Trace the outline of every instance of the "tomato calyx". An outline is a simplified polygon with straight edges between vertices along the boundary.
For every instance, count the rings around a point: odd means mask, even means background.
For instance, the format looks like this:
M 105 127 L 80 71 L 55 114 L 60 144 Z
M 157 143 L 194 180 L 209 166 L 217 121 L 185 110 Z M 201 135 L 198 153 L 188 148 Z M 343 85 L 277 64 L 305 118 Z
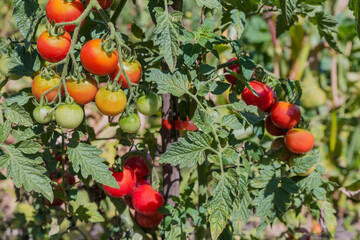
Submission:
M 102 37 L 101 41 L 100 46 L 106 53 L 110 54 L 115 51 L 117 50 L 116 45 L 116 43 L 110 38 L 109 38 L 105 40 Z

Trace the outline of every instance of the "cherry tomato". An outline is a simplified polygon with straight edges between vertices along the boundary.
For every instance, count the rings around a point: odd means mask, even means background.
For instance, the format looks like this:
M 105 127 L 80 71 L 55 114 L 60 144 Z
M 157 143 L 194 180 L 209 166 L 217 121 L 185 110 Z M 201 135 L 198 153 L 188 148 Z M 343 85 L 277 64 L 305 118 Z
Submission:
M 137 179 L 136 187 L 143 185 L 150 185 L 151 184 L 149 179 L 142 178 L 138 180 Z
M 129 157 L 125 162 L 125 166 L 126 166 L 134 171 L 138 180 L 139 181 L 146 176 L 149 172 L 149 168 L 145 160 L 142 156 L 131 156 L 133 157 Z
M 100 88 L 96 95 L 95 100 L 96 105 L 99 110 L 99 111 L 108 116 L 114 116 L 119 114 L 125 110 L 127 99 L 125 94 L 120 88 L 118 91 L 114 91 L 114 92 L 107 89 L 107 87 L 103 87 L 101 88 Z
M 304 154 L 308 152 L 313 148 L 314 144 L 315 141 L 313 136 L 310 132 L 303 129 L 302 129 L 295 128 L 288 131 L 285 136 L 285 144 L 288 149 L 292 152 L 298 154 Z
M 249 88 L 245 88 L 241 95 L 243 100 L 244 100 L 247 105 L 252 105 L 257 106 L 260 110 L 265 111 L 272 105 L 274 96 L 273 97 L 273 92 L 271 88 L 265 84 L 262 83 L 257 81 L 251 81 L 249 85 L 250 85 L 259 96 L 260 97 L 258 97 L 251 92 Z
M 287 162 L 291 156 L 292 155 L 290 151 L 286 148 L 283 136 L 278 138 L 274 139 L 271 144 L 270 149 L 272 149 L 279 150 L 281 155 L 279 156 L 279 160 L 282 161 Z
M 52 108 L 49 106 L 37 106 L 33 111 L 33 116 L 36 122 L 43 124 L 50 123 L 48 122 L 52 121 L 54 113 Z
M 40 75 L 37 75 L 34 79 L 32 85 L 32 93 L 37 100 L 40 101 L 41 95 L 46 91 L 57 85 L 58 85 L 61 80 L 59 76 L 57 75 L 56 75 L 49 79 L 44 78 Z M 50 103 L 56 96 L 58 91 L 58 88 L 53 89 L 53 90 L 46 94 L 46 97 Z
M 46 14 L 49 21 L 50 22 L 54 21 L 57 23 L 66 22 L 70 22 L 76 20 L 82 13 L 85 9 L 83 5 L 80 0 L 75 0 L 71 2 L 70 1 L 62 0 L 49 0 L 46 7 Z M 74 25 L 68 25 L 63 28 L 68 32 L 73 32 L 76 26 Z
M 275 126 L 276 126 L 283 129 L 290 129 L 297 125 L 300 121 L 301 117 L 301 112 L 298 106 L 297 105 L 282 101 L 280 101 L 273 105 L 272 109 L 271 110 L 271 119 Z
M 113 2 L 113 0 L 98 0 L 98 2 L 102 9 L 105 10 L 109 8 L 111 6 Z M 86 0 L 86 3 L 89 4 L 90 0 Z
M 295 172 L 296 175 L 305 177 L 306 176 L 310 175 L 316 168 L 316 164 L 315 164 L 304 173 Z M 295 155 L 294 155 L 290 158 L 289 163 L 290 164 L 288 165 L 293 166 L 293 162 L 294 158 L 299 157 Z
M 312 221 L 313 223 L 311 230 L 311 233 L 318 235 L 319 235 L 323 232 L 322 231 L 320 224 L 315 220 Z
M 138 111 L 144 115 L 149 116 L 153 115 L 158 112 L 159 106 L 159 101 L 158 96 L 152 91 L 147 94 L 140 97 L 138 99 L 136 104 Z
M 233 85 L 235 85 L 237 80 L 237 78 L 236 77 L 229 74 L 224 76 L 227 81 Z M 239 70 L 240 66 L 239 64 L 235 64 L 235 65 L 228 66 L 228 69 L 237 73 L 238 74 L 239 74 Z M 236 58 L 232 58 L 227 61 L 229 62 L 234 61 L 238 59 Z M 226 67 L 224 70 L 224 73 L 226 73 Z
M 142 67 L 140 63 L 137 60 L 133 62 L 129 62 L 123 61 L 124 69 L 130 81 L 131 82 L 136 84 L 139 83 L 142 77 Z M 118 80 L 118 83 L 122 82 L 122 86 L 123 88 L 127 88 L 130 86 L 129 85 L 123 73 L 122 72 Z M 114 81 L 120 70 L 120 65 L 118 64 L 115 70 L 109 75 L 111 80 Z
M 112 175 L 116 180 L 119 186 L 119 189 L 110 187 L 105 185 L 103 185 L 104 191 L 109 195 L 113 197 L 119 198 L 127 195 L 131 195 L 135 186 L 136 182 L 136 176 L 134 172 L 129 168 L 125 166 L 122 172 L 114 172 L 113 169 L 109 169 L 114 173 Z
M 157 213 L 149 215 L 142 214 L 138 212 L 136 212 L 135 215 L 135 219 L 136 221 L 141 227 L 146 228 L 154 228 L 158 226 L 161 222 L 163 218 L 163 214 L 159 213 Z
M 119 121 L 120 128 L 125 132 L 128 133 L 135 133 L 139 130 L 141 123 L 140 117 L 136 114 L 134 113 L 127 116 L 121 117 Z
M 0 72 L 4 77 L 8 77 L 11 80 L 17 80 L 23 77 L 15 74 L 10 73 L 7 64 L 9 60 L 10 56 L 6 54 L 3 54 L 0 59 Z
M 56 121 L 60 126 L 64 128 L 73 129 L 77 127 L 82 123 L 84 116 L 84 112 L 82 108 L 79 105 L 75 104 L 64 104 L 59 106 L 58 106 L 55 112 L 55 117 Z
M 118 64 L 118 55 L 117 51 L 113 51 L 112 53 L 108 53 L 102 48 L 100 39 L 94 39 L 87 42 L 83 47 L 80 54 L 80 59 L 83 67 L 89 72 L 95 75 L 104 76 L 109 74 L 114 71 Z
M 66 84 L 68 92 L 75 102 L 81 105 L 84 105 L 90 102 L 95 98 L 98 88 L 97 89 L 97 84 L 94 78 L 87 74 L 85 79 L 83 79 L 80 81 L 69 79 Z
M 40 56 L 44 59 L 49 62 L 57 62 L 63 60 L 66 56 L 70 48 L 71 42 L 71 38 L 69 33 L 65 31 L 65 33 L 59 37 L 55 36 L 51 36 L 48 31 L 44 31 L 40 36 L 37 41 L 37 49 Z
M 265 127 L 269 134 L 271 134 L 273 136 L 281 136 L 285 135 L 286 131 L 283 129 L 276 127 L 272 122 L 270 116 L 268 116 L 265 121 Z
M 56 161 L 62 163 L 62 154 L 60 154 L 62 153 L 58 154 L 55 158 Z M 65 163 L 69 161 L 69 160 L 68 156 L 65 156 Z
M 140 186 L 135 188 L 133 194 L 132 199 L 133 197 L 133 205 L 136 210 L 137 211 L 143 214 L 147 214 L 148 215 L 157 213 L 157 209 L 162 206 L 163 206 L 164 202 L 164 200 L 162 194 L 156 191 L 149 185 L 142 185 Z

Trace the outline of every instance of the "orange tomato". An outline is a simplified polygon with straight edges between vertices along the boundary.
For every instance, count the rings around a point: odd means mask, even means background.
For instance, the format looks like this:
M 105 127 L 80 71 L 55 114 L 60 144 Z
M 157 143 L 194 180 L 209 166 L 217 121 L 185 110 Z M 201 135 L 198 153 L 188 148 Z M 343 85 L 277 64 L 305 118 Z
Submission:
M 133 62 L 129 62 L 123 61 L 124 69 L 130 81 L 130 82 L 138 84 L 142 77 L 142 67 L 140 63 L 137 60 Z M 128 82 L 127 81 L 123 72 L 122 72 L 118 80 L 118 83 L 122 83 L 122 87 L 124 88 L 128 88 L 129 86 Z M 120 65 L 118 65 L 114 71 L 109 75 L 111 80 L 114 81 L 120 70 Z
M 86 78 L 80 81 L 72 80 L 74 79 L 69 79 L 66 84 L 68 92 L 75 102 L 81 105 L 84 105 L 92 101 L 95 97 L 98 89 L 97 84 L 94 78 L 89 75 L 86 75 Z
M 57 75 L 56 75 L 49 79 L 43 78 L 40 73 L 39 76 L 38 74 L 34 79 L 32 85 L 32 93 L 37 100 L 40 101 L 41 96 L 44 92 L 57 85 L 58 85 L 61 80 L 61 78 Z M 46 97 L 50 103 L 56 96 L 58 91 L 58 88 L 53 89 L 53 90 L 46 94 Z
M 295 128 L 288 131 L 285 136 L 285 144 L 288 149 L 292 152 L 298 154 L 304 154 L 308 152 L 313 148 L 314 144 L 315 141 L 313 136 L 310 132 L 303 129 L 302 129 Z
M 95 100 L 96 105 L 99 110 L 99 111 L 108 116 L 114 116 L 119 114 L 125 110 L 127 99 L 125 93 L 120 89 L 117 91 L 112 91 L 108 90 L 106 86 L 101 88 L 100 88 L 96 95 Z

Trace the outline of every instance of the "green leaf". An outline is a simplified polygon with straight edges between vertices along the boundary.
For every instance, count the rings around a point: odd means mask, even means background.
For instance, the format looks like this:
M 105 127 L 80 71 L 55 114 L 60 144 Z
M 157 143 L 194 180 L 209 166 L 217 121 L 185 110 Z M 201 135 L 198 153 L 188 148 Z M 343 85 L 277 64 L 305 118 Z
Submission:
M 132 23 L 131 26 L 131 31 L 134 35 L 136 37 L 140 39 L 144 39 L 145 37 L 145 35 L 141 28 L 137 25 L 135 24 L 137 23 Z
M 305 173 L 313 166 L 317 163 L 320 157 L 318 153 L 314 151 L 312 151 L 304 155 L 293 155 L 296 157 L 292 158 L 292 165 L 293 163 L 292 167 L 295 173 Z
M 184 54 L 183 56 L 185 64 L 189 67 L 191 67 L 195 62 L 201 52 L 201 46 L 198 44 L 187 43 L 183 46 L 183 50 Z
M 231 85 L 227 83 L 220 81 L 212 81 L 214 82 L 210 83 L 210 87 L 211 93 L 216 95 L 220 95 L 226 91 Z
M 219 1 L 217 0 L 195 0 L 198 6 L 202 7 L 204 6 L 210 9 L 214 9 L 215 8 L 219 10 L 221 10 L 222 7 Z
M 209 218 L 210 228 L 211 235 L 212 239 L 217 239 L 224 229 L 230 219 L 233 208 L 233 200 L 236 195 L 237 197 L 239 186 L 239 177 L 234 171 L 229 170 L 221 175 L 220 176 L 217 172 L 213 172 L 213 176 L 215 183 L 211 188 L 210 193 L 212 197 L 206 204 L 207 208 L 207 214 Z
M 112 174 L 107 165 L 103 163 L 106 159 L 101 158 L 100 155 L 102 151 L 96 147 L 88 144 L 71 140 L 67 147 L 67 154 L 75 172 L 79 173 L 81 167 L 81 175 L 86 179 L 90 174 L 93 179 L 99 183 L 115 188 L 119 188 L 118 184 Z
M 9 106 L 13 104 L 14 103 L 16 103 L 21 106 L 25 105 L 33 96 L 28 96 L 26 92 L 24 91 L 22 91 L 16 94 L 11 96 L 5 100 L 5 103 Z
M 188 132 L 188 138 L 180 138 L 177 142 L 170 144 L 170 148 L 161 156 L 158 162 L 163 163 L 168 163 L 172 165 L 180 165 L 180 168 L 189 167 L 195 166 L 197 163 L 202 164 L 205 160 L 206 155 L 205 151 L 210 148 L 210 145 L 213 139 L 209 135 L 201 132 Z
M 248 105 L 243 101 L 232 103 L 231 106 L 237 115 L 245 119 L 250 125 L 254 125 L 259 123 L 263 121 L 266 115 L 265 113 L 259 110 L 256 106 Z
M 320 209 L 321 207 L 320 217 L 320 221 L 321 225 L 326 227 L 328 231 L 331 235 L 333 238 L 335 235 L 335 234 L 337 226 L 336 211 L 333 207 L 331 203 L 327 201 L 322 201 L 319 205 Z
M 349 4 L 348 5 L 350 10 L 353 11 L 353 14 L 355 18 L 356 22 L 356 28 L 358 36 L 360 37 L 360 1 L 358 0 L 349 0 Z
M 9 122 L 10 121 L 12 123 L 21 125 L 26 126 L 32 126 L 33 124 L 31 117 L 27 111 L 22 107 L 16 103 L 14 103 L 10 106 L 6 106 L 5 109 L 5 116 Z
M 323 5 L 324 2 L 325 4 L 326 0 L 300 0 L 298 3 L 298 4 L 301 3 L 312 5 Z
M 151 173 L 151 185 L 154 190 L 159 191 L 160 187 L 160 179 L 157 171 L 155 167 L 153 167 Z
M 338 31 L 337 29 L 338 23 L 338 22 L 335 17 L 329 14 L 327 14 L 323 12 L 316 12 L 315 16 L 311 18 L 310 19 L 311 22 L 317 25 L 318 29 L 319 32 L 322 37 L 324 37 L 328 44 L 335 50 L 341 53 L 341 51 L 336 40 L 334 36 Z
M 26 50 L 24 46 L 17 44 L 12 52 L 11 50 L 11 52 L 7 66 L 9 69 L 9 73 L 21 76 L 26 76 L 33 77 L 33 73 L 39 70 L 41 66 L 41 61 L 38 54 L 36 50 Z
M 242 199 L 241 198 L 240 204 L 234 206 L 234 210 L 231 216 L 232 222 L 235 232 L 237 232 L 241 231 L 242 228 L 247 222 L 253 212 L 251 207 L 250 205 L 252 201 L 252 200 L 249 194 L 247 192 Z
M 95 203 L 89 203 L 91 204 L 80 205 L 76 210 L 73 216 L 81 221 L 88 223 L 89 222 L 93 223 L 100 222 L 104 222 L 104 219 L 101 214 L 97 211 L 97 207 Z
M 26 41 L 27 45 L 29 46 L 31 41 L 33 37 L 41 16 L 39 12 L 41 10 L 39 5 L 37 1 L 33 0 L 25 0 L 27 1 L 19 0 L 13 0 L 12 3 L 14 8 L 13 9 L 13 15 L 17 24 L 19 28 L 20 32 Z
M 151 69 L 151 70 L 148 76 L 148 79 L 155 82 L 157 84 L 158 94 L 164 94 L 169 93 L 175 96 L 179 97 L 185 94 L 188 90 L 189 85 L 189 81 L 187 80 L 187 76 L 177 71 L 175 74 L 165 73 L 158 69 Z
M 13 137 L 16 139 L 16 142 L 20 142 L 24 140 L 26 140 L 32 138 L 38 134 L 37 131 L 37 129 L 27 128 L 29 127 L 24 127 L 20 126 L 18 130 L 13 129 L 12 132 Z
M 284 15 L 285 24 L 288 26 L 292 18 L 293 13 L 296 7 L 297 0 L 280 0 L 280 5 L 282 12 L 283 17 Z
M 283 90 L 285 91 L 286 99 L 287 102 L 294 103 L 296 104 L 299 100 L 300 101 L 302 95 L 302 91 L 299 80 L 293 81 L 289 79 L 285 80 L 287 81 L 283 81 L 282 86 Z
M 177 56 L 181 55 L 181 50 L 179 46 L 179 42 L 178 42 L 181 38 L 181 31 L 183 27 L 181 24 L 180 20 L 182 16 L 182 12 L 175 11 L 170 14 L 161 8 L 158 7 L 154 9 L 156 13 L 156 19 L 157 23 L 154 30 L 155 38 L 154 44 L 159 47 L 160 55 L 164 57 L 167 64 L 168 64 L 170 72 L 174 72 L 176 67 L 177 61 Z
M 24 140 L 26 141 L 22 141 L 17 148 L 19 150 L 25 154 L 34 154 L 39 152 L 42 148 L 42 146 L 38 143 L 34 141 L 30 140 Z
M 242 123 L 236 115 L 232 114 L 228 115 L 225 115 L 223 118 L 222 125 L 231 129 L 242 129 L 244 127 Z
M 204 132 L 207 133 L 211 132 L 212 130 L 213 123 L 210 115 L 208 112 L 202 109 L 198 108 L 199 109 L 196 109 L 193 120 L 196 126 Z
M 0 126 L 0 142 L 4 142 L 8 137 L 10 133 L 11 127 L 11 122 L 7 120 L 6 119 L 5 123 Z
M 195 80 L 193 81 L 195 88 L 196 86 L 198 96 L 204 97 L 205 96 L 209 93 L 210 89 L 210 83 L 208 82 Z
M 231 15 L 232 24 L 236 30 L 238 35 L 238 39 L 240 39 L 245 29 L 246 21 L 246 17 L 244 13 L 244 12 L 238 10 L 238 9 L 234 9 L 230 11 Z
M 40 193 L 52 203 L 54 197 L 51 185 L 50 184 L 51 180 L 44 174 L 47 170 L 39 164 L 43 163 L 42 157 L 29 156 L 25 156 L 21 151 L 17 149 L 12 145 L 6 146 L 2 144 L 2 148 L 5 150 L 6 154 L 0 157 L 0 168 L 2 169 L 7 168 L 7 178 L 12 178 L 16 187 L 20 188 L 22 185 L 28 191 L 35 191 Z

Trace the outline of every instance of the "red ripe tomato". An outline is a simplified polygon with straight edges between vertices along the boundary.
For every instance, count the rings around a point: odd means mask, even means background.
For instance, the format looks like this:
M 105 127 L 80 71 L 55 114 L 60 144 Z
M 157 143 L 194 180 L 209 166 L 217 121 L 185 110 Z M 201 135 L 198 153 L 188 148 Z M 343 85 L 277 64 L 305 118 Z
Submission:
M 142 214 L 138 212 L 136 212 L 135 215 L 135 219 L 136 221 L 141 227 L 146 228 L 154 228 L 158 226 L 161 222 L 163 218 L 163 214 L 159 213 L 157 213 L 149 215 Z
M 269 134 L 273 135 L 274 136 L 281 136 L 286 134 L 284 133 L 286 133 L 284 129 L 279 128 L 275 126 L 271 120 L 270 116 L 268 116 L 265 121 L 265 127 Z
M 80 0 L 75 0 L 71 2 L 70 1 L 62 0 L 49 0 L 49 1 L 46 7 L 46 14 L 49 21 L 50 22 L 54 21 L 57 23 L 66 22 L 70 22 L 76 20 L 82 13 L 85 9 L 83 5 Z M 66 25 L 68 26 L 64 26 L 64 29 L 69 32 L 73 32 L 76 26 L 74 25 Z
M 110 187 L 105 185 L 103 185 L 104 191 L 109 195 L 113 197 L 119 198 L 127 195 L 131 195 L 135 186 L 136 182 L 136 176 L 134 172 L 129 168 L 125 166 L 123 171 L 121 172 L 114 172 L 113 169 L 109 169 L 113 172 L 112 176 L 113 175 L 117 182 L 119 186 L 119 189 Z
M 66 56 L 70 48 L 71 42 L 71 38 L 69 33 L 65 31 L 65 33 L 59 37 L 55 36 L 51 36 L 48 31 L 44 31 L 39 37 L 37 41 L 37 49 L 40 56 L 44 59 L 49 62 L 57 62 L 63 60 Z
M 111 6 L 113 2 L 113 0 L 98 0 L 98 2 L 102 9 L 105 10 L 109 8 Z M 86 0 L 86 3 L 89 4 L 90 0 Z
M 94 39 L 87 42 L 83 47 L 80 54 L 80 59 L 83 67 L 89 72 L 95 75 L 104 76 L 109 74 L 114 71 L 118 64 L 118 55 L 117 51 L 113 51 L 112 53 L 108 53 L 102 48 L 100 39 Z
M 164 200 L 162 194 L 156 191 L 149 185 L 145 184 L 135 188 L 132 196 L 134 209 L 135 208 L 140 213 L 149 215 L 157 213 L 157 209 L 162 206 L 163 206 L 164 202 Z
M 236 77 L 229 74 L 224 76 L 227 81 L 233 85 L 235 85 L 237 80 L 237 78 Z M 228 69 L 235 72 L 239 74 L 239 70 L 240 66 L 239 64 L 235 64 L 235 65 L 228 66 Z M 227 61 L 230 62 L 237 60 L 237 58 L 232 58 Z M 225 68 L 224 71 L 225 74 L 227 72 Z
M 94 78 L 89 75 L 86 75 L 86 78 L 81 80 L 82 81 L 78 81 L 71 79 L 69 79 L 66 84 L 68 92 L 75 102 L 81 105 L 84 105 L 90 102 L 95 98 L 98 88 L 97 89 L 97 84 Z
M 138 179 L 136 185 L 136 187 L 143 185 L 150 185 L 151 184 L 149 179 L 141 178 L 142 179 Z
M 141 179 L 146 176 L 149 172 L 149 168 L 145 160 L 142 156 L 132 156 L 126 160 L 125 165 L 126 166 L 131 169 L 133 170 L 136 175 L 137 179 Z
M 58 85 L 61 80 L 59 76 L 57 75 L 56 75 L 49 79 L 43 78 L 40 73 L 39 76 L 38 74 L 34 79 L 32 85 L 32 93 L 37 100 L 40 101 L 41 96 L 44 92 L 57 85 Z M 46 94 L 46 97 L 50 103 L 56 96 L 58 91 L 58 88 L 53 89 L 53 90 Z
M 292 152 L 296 154 L 304 154 L 308 152 L 313 148 L 314 144 L 315 141 L 313 136 L 310 132 L 303 129 L 302 129 L 295 128 L 288 131 L 285 136 L 285 144 L 288 149 Z
M 130 81 L 131 82 L 136 84 L 139 83 L 142 77 L 142 67 L 140 63 L 137 60 L 133 62 L 129 62 L 123 61 L 124 69 Z M 123 72 L 122 72 L 118 80 L 119 85 L 121 81 L 122 85 L 122 88 L 128 88 L 129 86 L 128 82 L 127 81 Z M 116 69 L 109 75 L 111 80 L 114 81 L 120 70 L 120 65 L 117 65 Z
M 301 117 L 301 112 L 298 106 L 297 105 L 282 101 L 280 101 L 273 105 L 270 116 L 272 121 L 274 124 L 276 126 L 283 129 L 290 129 L 297 125 L 300 121 Z
M 257 106 L 260 110 L 265 111 L 272 105 L 274 96 L 273 97 L 273 92 L 271 88 L 265 84 L 262 83 L 257 81 L 251 81 L 250 84 L 255 91 L 259 96 L 260 97 L 258 97 L 251 92 L 249 88 L 245 88 L 241 95 L 243 100 L 244 100 L 247 105 L 252 105 Z

